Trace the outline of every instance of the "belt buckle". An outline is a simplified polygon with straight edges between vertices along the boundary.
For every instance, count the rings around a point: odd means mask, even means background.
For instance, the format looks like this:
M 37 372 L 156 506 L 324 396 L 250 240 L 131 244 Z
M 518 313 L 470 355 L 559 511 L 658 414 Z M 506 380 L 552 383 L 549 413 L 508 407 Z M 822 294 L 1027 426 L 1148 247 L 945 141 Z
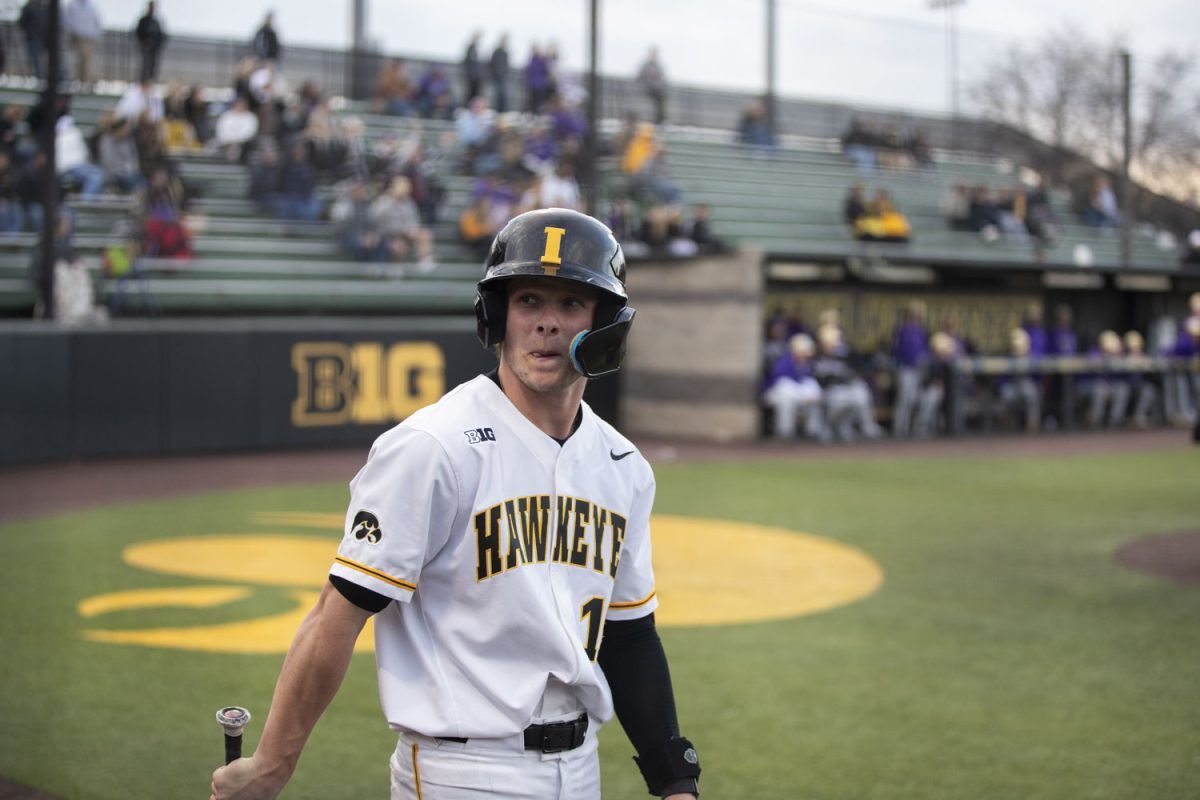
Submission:
M 573 742 L 575 722 L 550 723 L 542 726 L 541 737 L 541 752 L 546 753 L 555 753 L 567 751 L 576 746 Z

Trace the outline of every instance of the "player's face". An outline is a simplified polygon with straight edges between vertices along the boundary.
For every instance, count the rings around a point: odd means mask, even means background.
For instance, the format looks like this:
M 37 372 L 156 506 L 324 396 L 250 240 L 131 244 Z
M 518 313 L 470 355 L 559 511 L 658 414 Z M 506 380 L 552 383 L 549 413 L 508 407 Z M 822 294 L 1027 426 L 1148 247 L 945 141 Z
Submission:
M 505 366 L 530 389 L 539 392 L 562 391 L 584 377 L 572 365 L 569 354 L 569 346 L 576 335 L 591 326 L 597 297 L 595 291 L 585 286 L 550 279 L 522 278 L 511 281 L 509 285 L 507 319 L 502 358 Z

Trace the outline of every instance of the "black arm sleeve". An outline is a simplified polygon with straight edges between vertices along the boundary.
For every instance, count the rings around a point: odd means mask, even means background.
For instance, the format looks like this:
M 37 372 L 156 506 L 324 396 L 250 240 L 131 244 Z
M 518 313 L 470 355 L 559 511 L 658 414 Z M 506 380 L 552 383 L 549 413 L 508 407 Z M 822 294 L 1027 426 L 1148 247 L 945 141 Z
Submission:
M 616 714 L 634 748 L 641 756 L 680 734 L 668 664 L 652 614 L 635 620 L 606 622 L 598 661 L 610 685 Z M 670 785 L 662 794 L 697 792 L 696 779 L 688 778 Z
M 391 602 L 391 598 L 368 589 L 345 579 L 337 575 L 330 575 L 328 580 L 343 597 L 356 606 L 372 613 L 377 613 L 383 610 Z

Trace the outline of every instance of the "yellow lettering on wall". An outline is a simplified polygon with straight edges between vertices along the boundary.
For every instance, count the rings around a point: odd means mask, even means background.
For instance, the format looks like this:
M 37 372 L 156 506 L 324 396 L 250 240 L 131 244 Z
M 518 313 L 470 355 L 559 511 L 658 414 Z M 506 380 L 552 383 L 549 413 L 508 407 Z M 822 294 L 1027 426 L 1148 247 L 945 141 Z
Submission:
M 292 424 L 298 427 L 310 427 L 344 425 L 375 425 L 401 421 L 419 409 L 438 400 L 445 393 L 445 357 L 440 347 L 431 342 L 400 342 L 387 347 L 381 342 L 360 342 L 349 345 L 338 342 L 301 342 L 292 347 L 292 365 L 297 375 L 297 395 L 291 410 Z

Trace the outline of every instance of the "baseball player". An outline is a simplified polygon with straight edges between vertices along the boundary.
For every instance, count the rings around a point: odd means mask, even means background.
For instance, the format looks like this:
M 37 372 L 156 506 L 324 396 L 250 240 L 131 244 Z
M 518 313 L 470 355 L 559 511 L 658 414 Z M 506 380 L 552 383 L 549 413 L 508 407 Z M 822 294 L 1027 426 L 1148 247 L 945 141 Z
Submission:
M 498 369 L 461 385 L 375 440 L 366 464 L 352 481 L 344 537 L 319 602 L 300 627 L 284 662 L 263 734 L 254 755 L 213 772 L 212 798 L 274 798 L 294 771 L 306 739 L 343 679 L 355 640 L 369 616 L 374 615 L 381 708 L 399 740 L 391 760 L 391 798 L 450 799 L 597 800 L 601 797 L 596 732 L 615 712 L 637 752 L 636 761 L 652 794 L 677 800 L 698 797 L 699 760 L 691 743 L 679 735 L 668 665 L 653 621 L 656 599 L 648 528 L 655 488 L 652 470 L 636 448 L 581 401 L 587 379 L 617 370 L 635 311 L 626 303 L 624 254 L 606 226 L 573 210 L 551 209 L 522 213 L 501 230 L 493 243 L 475 299 L 479 337 L 499 355 Z

